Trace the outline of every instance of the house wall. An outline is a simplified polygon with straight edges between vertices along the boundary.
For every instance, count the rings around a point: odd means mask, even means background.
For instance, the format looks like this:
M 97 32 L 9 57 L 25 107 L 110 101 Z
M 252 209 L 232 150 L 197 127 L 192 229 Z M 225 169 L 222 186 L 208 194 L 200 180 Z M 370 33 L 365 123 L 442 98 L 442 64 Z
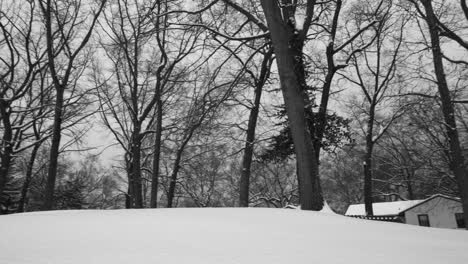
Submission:
M 431 227 L 448 228 L 457 228 L 457 225 L 455 217 L 455 213 L 461 213 L 463 212 L 461 203 L 453 200 L 442 197 L 437 197 L 428 201 L 405 212 L 405 219 L 407 224 L 419 225 L 418 214 L 427 214 L 429 218 L 430 225 Z

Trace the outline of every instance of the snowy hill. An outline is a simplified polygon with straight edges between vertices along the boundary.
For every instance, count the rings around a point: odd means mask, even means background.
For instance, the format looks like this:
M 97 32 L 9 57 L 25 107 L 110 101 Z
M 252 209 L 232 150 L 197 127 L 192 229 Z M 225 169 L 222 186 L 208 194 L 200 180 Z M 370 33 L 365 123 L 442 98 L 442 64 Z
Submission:
M 159 209 L 100 211 L 54 211 L 0 216 L 0 264 L 108 264 L 147 264 L 197 263 L 205 264 L 240 263 L 270 264 L 279 263 L 315 263 L 319 264 L 336 263 L 400 263 L 468 263 L 468 232 L 461 230 L 448 230 L 369 221 L 322 213 L 285 209 L 224 209 Z

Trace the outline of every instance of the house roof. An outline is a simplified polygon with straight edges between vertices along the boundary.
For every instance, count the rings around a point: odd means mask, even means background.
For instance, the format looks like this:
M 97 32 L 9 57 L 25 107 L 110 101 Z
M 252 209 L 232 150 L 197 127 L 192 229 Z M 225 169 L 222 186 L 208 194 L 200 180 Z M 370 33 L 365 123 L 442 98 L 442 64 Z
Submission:
M 438 194 L 423 200 L 417 200 L 401 201 L 391 202 L 373 203 L 373 208 L 374 216 L 384 216 L 397 215 L 422 204 L 437 197 L 441 197 L 452 200 L 460 202 L 460 200 L 456 198 Z M 347 211 L 346 211 L 345 215 L 350 216 L 359 216 L 366 215 L 365 210 L 365 204 L 355 204 L 349 206 Z
M 411 200 L 409 201 L 383 202 L 379 203 L 373 203 L 373 212 L 375 216 L 397 215 L 408 208 L 409 208 L 420 203 L 425 200 Z M 354 215 L 366 215 L 365 208 L 365 204 L 355 204 L 349 206 L 345 214 L 349 216 Z

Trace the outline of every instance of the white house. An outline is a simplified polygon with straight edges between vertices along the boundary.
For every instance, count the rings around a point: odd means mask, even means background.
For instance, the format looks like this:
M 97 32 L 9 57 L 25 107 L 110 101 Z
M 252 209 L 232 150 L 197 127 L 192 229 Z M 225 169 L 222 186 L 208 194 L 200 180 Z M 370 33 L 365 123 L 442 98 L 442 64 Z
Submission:
M 438 194 L 424 200 L 399 201 L 391 202 L 373 203 L 374 217 L 366 217 L 364 204 L 360 204 L 350 205 L 345 214 L 347 216 L 356 217 L 360 217 L 377 220 L 399 222 L 415 225 L 443 228 L 465 228 L 463 217 L 462 203 L 459 199 Z

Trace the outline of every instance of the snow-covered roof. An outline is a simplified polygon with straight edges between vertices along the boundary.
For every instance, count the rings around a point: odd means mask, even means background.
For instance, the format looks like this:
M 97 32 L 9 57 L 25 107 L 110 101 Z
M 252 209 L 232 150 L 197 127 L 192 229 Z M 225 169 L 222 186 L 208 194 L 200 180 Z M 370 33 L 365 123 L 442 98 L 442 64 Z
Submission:
M 409 209 L 432 199 L 436 197 L 441 197 L 452 200 L 459 201 L 458 198 L 437 194 L 423 200 L 396 201 L 394 202 L 389 202 L 373 203 L 373 212 L 375 216 L 380 216 L 397 215 Z M 345 215 L 349 216 L 360 215 L 366 215 L 365 208 L 365 204 L 355 204 L 349 206 L 347 211 L 346 211 Z
M 425 200 L 412 200 L 408 201 L 401 201 L 389 202 L 373 203 L 373 212 L 375 216 L 397 215 L 407 209 L 420 203 Z M 365 204 L 355 204 L 349 206 L 347 211 L 345 215 L 366 215 L 365 210 Z

